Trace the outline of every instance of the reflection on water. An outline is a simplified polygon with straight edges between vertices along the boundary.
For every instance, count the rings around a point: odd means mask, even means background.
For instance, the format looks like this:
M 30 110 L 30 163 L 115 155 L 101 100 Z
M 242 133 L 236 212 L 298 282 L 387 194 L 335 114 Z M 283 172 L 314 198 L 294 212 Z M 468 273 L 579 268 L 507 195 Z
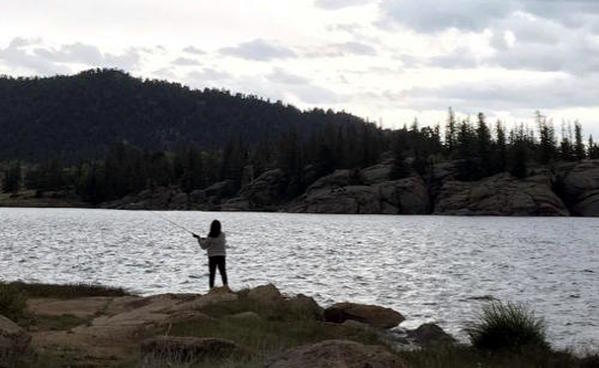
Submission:
M 407 316 L 406 327 L 413 327 L 423 322 L 435 321 L 452 333 L 463 336 L 462 328 L 482 304 L 494 298 L 528 303 L 548 321 L 550 339 L 558 346 L 570 346 L 599 340 L 599 256 L 598 249 L 599 219 L 567 218 L 522 218 L 344 215 L 319 215 L 250 213 L 164 212 L 169 219 L 204 234 L 213 218 L 221 219 L 231 247 L 228 256 L 229 278 L 233 289 L 273 282 L 284 291 L 312 295 L 323 305 L 346 300 L 393 307 Z M 145 294 L 171 292 L 205 292 L 207 288 L 207 258 L 192 237 L 151 212 L 77 209 L 0 209 L 0 279 L 51 282 L 90 282 L 127 287 Z

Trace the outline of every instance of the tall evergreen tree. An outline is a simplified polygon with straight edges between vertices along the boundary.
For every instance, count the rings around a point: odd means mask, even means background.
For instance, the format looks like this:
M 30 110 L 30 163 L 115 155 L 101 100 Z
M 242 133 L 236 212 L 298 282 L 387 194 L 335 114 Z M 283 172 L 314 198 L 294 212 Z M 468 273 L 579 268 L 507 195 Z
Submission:
M 536 115 L 535 119 L 539 130 L 539 136 L 540 140 L 539 145 L 539 162 L 545 164 L 552 162 L 556 158 L 557 152 L 555 145 L 555 135 L 553 126 L 552 122 L 548 121 L 546 117 L 542 115 L 538 110 L 535 114 Z
M 491 160 L 492 145 L 491 134 L 489 129 L 485 121 L 485 117 L 482 112 L 478 114 L 477 130 L 476 131 L 477 136 L 478 156 L 480 160 L 481 171 L 480 175 L 485 176 L 491 174 L 494 170 L 494 164 Z
M 507 145 L 505 129 L 502 123 L 498 120 L 496 124 L 496 142 L 497 146 L 496 155 L 496 171 L 501 172 L 505 171 L 506 167 L 507 157 Z
M 582 128 L 579 122 L 575 120 L 575 136 L 574 155 L 577 160 L 582 160 L 586 158 L 586 154 L 582 136 Z
M 511 139 L 510 145 L 511 149 L 510 156 L 510 173 L 518 178 L 523 178 L 527 176 L 527 165 L 529 156 L 528 151 L 528 142 L 529 138 L 523 125 L 520 125 L 517 129 L 512 131 L 510 135 Z
M 448 152 L 451 153 L 453 152 L 456 146 L 457 134 L 457 125 L 454 110 L 449 106 L 448 113 L 448 118 L 445 133 L 445 146 Z
M 599 146 L 596 146 L 598 145 L 594 143 L 593 136 L 591 135 L 589 136 L 588 149 L 588 157 L 591 159 L 598 159 L 599 157 Z

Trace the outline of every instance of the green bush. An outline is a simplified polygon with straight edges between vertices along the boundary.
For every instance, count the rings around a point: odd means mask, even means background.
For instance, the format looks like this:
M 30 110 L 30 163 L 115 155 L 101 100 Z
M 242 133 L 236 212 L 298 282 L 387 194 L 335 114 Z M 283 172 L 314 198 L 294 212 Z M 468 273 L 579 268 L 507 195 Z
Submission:
M 26 299 L 20 289 L 11 284 L 7 284 L 0 282 L 0 314 L 14 321 L 15 321 L 23 317 L 24 312 L 26 304 Z
M 531 310 L 524 305 L 518 304 L 497 302 L 493 302 L 484 306 L 476 321 L 467 330 L 472 345 L 476 348 L 486 350 L 502 350 L 507 349 L 512 350 L 536 348 L 544 349 L 549 349 L 549 345 L 546 340 L 545 331 L 545 324 L 542 318 L 537 318 Z

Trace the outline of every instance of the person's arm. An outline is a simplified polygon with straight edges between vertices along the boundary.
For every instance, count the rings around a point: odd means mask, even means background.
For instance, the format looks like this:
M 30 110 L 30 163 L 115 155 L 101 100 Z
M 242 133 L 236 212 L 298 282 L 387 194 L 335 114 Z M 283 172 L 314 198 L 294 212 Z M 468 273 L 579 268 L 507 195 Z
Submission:
M 207 238 L 203 238 L 198 235 L 194 233 L 194 234 L 191 235 L 198 240 L 198 243 L 202 249 L 206 249 L 209 247 L 209 243 Z

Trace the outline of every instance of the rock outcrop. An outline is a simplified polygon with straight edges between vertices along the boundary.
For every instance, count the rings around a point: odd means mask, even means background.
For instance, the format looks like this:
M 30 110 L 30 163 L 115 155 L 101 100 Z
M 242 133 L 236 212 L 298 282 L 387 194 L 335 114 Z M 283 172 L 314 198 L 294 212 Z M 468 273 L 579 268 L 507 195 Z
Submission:
M 444 215 L 490 215 L 513 216 L 530 216 L 534 215 L 551 216 L 567 216 L 569 212 L 561 199 L 553 192 L 550 177 L 546 174 L 541 174 L 522 179 L 518 179 L 506 173 L 502 173 L 476 182 L 447 181 L 442 187 L 435 204 L 434 213 Z
M 275 286 L 271 284 L 262 285 L 249 290 L 247 295 L 248 299 L 252 300 L 258 303 L 265 304 L 278 303 L 283 301 L 283 297 L 279 290 Z
M 204 189 L 186 193 L 175 187 L 160 187 L 130 195 L 118 200 L 100 204 L 104 208 L 127 209 L 210 210 L 237 211 L 280 211 L 300 213 L 361 214 L 424 214 L 457 215 L 546 216 L 567 216 L 571 214 L 579 216 L 599 216 L 599 160 L 587 160 L 579 162 L 562 162 L 553 167 L 536 167 L 529 170 L 532 175 L 523 179 L 516 178 L 507 173 L 502 173 L 472 182 L 460 181 L 460 167 L 464 165 L 463 160 L 434 163 L 423 177 L 414 171 L 409 172 L 409 177 L 392 180 L 393 167 L 392 160 L 386 159 L 381 163 L 358 170 L 340 169 L 319 178 L 317 168 L 311 165 L 305 166 L 301 182 L 291 178 L 280 168 L 268 170 L 254 178 L 254 167 L 245 167 L 241 190 L 237 191 L 233 181 L 227 180 L 216 183 Z M 311 183 L 302 194 L 294 198 L 290 195 L 305 187 L 306 183 Z
M 304 368 L 308 367 L 315 368 L 399 368 L 408 367 L 399 358 L 391 353 L 381 346 L 376 346 L 364 345 L 356 342 L 344 340 L 327 340 L 319 343 L 291 349 L 267 361 L 265 365 L 266 368 Z
M 245 186 L 240 192 L 240 197 L 247 200 L 250 208 L 259 208 L 263 209 L 270 208 L 274 206 L 280 205 L 284 198 L 284 192 L 288 180 L 286 174 L 280 169 L 274 169 L 265 172 Z
M 12 321 L 4 316 L 0 315 L 0 367 L 5 367 L 12 366 L 18 357 L 27 351 L 32 337 L 20 327 Z
M 573 215 L 595 217 L 599 216 L 599 160 L 587 160 L 579 163 L 567 174 L 563 180 L 563 186 L 564 196 L 569 204 Z
M 326 322 L 341 323 L 347 320 L 352 320 L 367 324 L 375 327 L 385 329 L 395 327 L 406 319 L 398 312 L 391 309 L 378 306 L 352 303 L 345 302 L 332 305 L 324 310 L 324 318 Z
M 424 182 L 420 177 L 411 177 L 394 181 L 389 180 L 390 165 L 381 164 L 366 168 L 359 172 L 350 170 L 338 170 L 327 176 L 320 178 L 308 188 L 304 194 L 295 200 L 287 209 L 291 212 L 311 213 L 368 214 L 423 214 L 428 213 L 430 202 L 428 192 Z
M 410 177 L 404 179 L 382 182 L 376 186 L 379 195 L 380 207 L 380 213 L 389 214 L 425 214 L 429 213 L 430 201 L 429 194 L 424 182 L 421 177 Z
M 450 335 L 445 332 L 442 328 L 435 324 L 430 323 L 426 323 L 418 327 L 417 329 L 408 331 L 406 336 L 416 344 L 423 347 L 444 344 L 452 344 L 457 341 Z
M 113 209 L 140 210 L 150 210 L 154 209 L 158 210 L 162 209 L 175 210 L 182 210 L 189 209 L 189 199 L 187 194 L 183 192 L 178 188 L 159 187 L 154 189 L 146 189 L 136 194 L 128 195 L 118 200 L 102 203 L 99 207 Z

